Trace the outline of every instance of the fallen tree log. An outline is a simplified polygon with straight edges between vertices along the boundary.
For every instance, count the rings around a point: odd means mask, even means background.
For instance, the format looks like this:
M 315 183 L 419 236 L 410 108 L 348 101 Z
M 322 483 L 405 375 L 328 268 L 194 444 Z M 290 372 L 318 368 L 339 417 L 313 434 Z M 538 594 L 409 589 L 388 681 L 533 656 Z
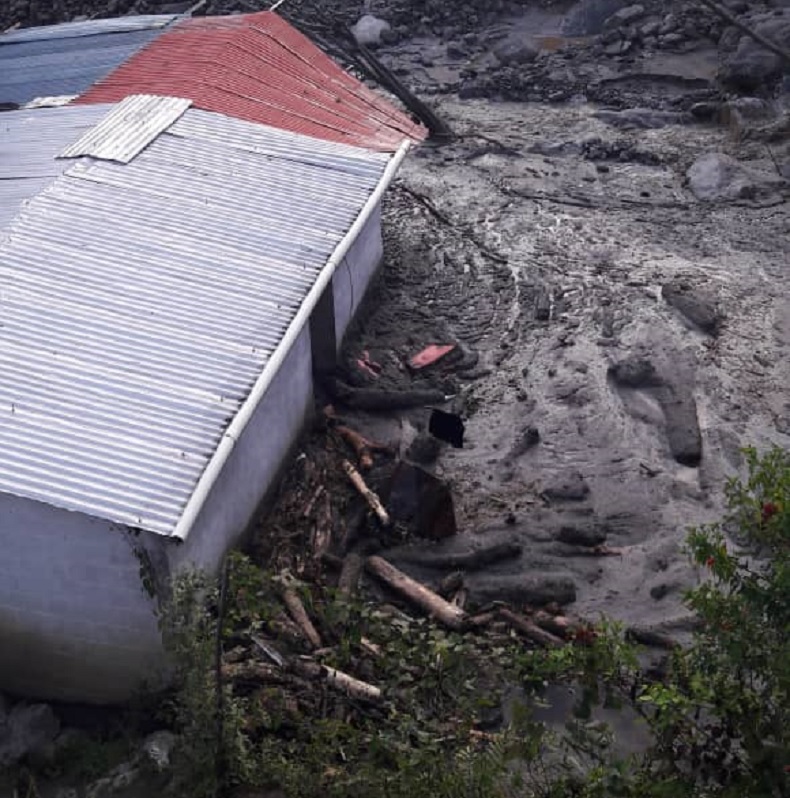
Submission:
M 541 628 L 536 624 L 524 617 L 516 614 L 509 609 L 503 607 L 498 610 L 498 615 L 526 638 L 539 645 L 546 648 L 558 648 L 565 645 L 565 641 L 551 633 Z
M 299 658 L 293 662 L 293 670 L 301 676 L 315 680 L 323 680 L 333 688 L 354 698 L 374 702 L 380 700 L 382 695 L 381 689 L 377 687 L 336 669 L 312 661 Z
M 356 489 L 362 496 L 379 519 L 383 526 L 388 527 L 391 523 L 390 517 L 377 494 L 369 488 L 360 474 L 348 460 L 343 460 L 341 465 L 344 471 Z
M 422 609 L 435 619 L 452 629 L 462 629 L 466 615 L 462 609 L 446 601 L 438 595 L 407 575 L 400 571 L 382 558 L 376 555 L 367 558 L 366 563 L 367 570 L 397 592 Z
M 260 662 L 249 660 L 242 662 L 223 663 L 221 667 L 221 673 L 224 680 L 251 682 L 260 682 L 270 684 L 287 684 L 292 677 L 280 668 Z
M 304 637 L 314 649 L 318 649 L 322 647 L 321 639 L 306 611 L 302 602 L 294 588 L 290 586 L 285 586 L 282 590 L 282 599 L 289 613 L 301 631 Z
M 444 392 L 432 389 L 392 390 L 365 388 L 353 388 L 336 381 L 331 387 L 337 399 L 350 408 L 375 411 L 387 411 L 438 404 L 442 404 L 447 400 Z
M 538 610 L 532 615 L 532 619 L 537 626 L 561 638 L 569 637 L 581 628 L 581 624 L 565 616 L 555 616 L 542 610 Z
M 679 643 L 667 634 L 648 628 L 631 626 L 627 628 L 625 633 L 626 639 L 649 647 L 660 648 L 668 650 L 673 650 L 679 647 Z

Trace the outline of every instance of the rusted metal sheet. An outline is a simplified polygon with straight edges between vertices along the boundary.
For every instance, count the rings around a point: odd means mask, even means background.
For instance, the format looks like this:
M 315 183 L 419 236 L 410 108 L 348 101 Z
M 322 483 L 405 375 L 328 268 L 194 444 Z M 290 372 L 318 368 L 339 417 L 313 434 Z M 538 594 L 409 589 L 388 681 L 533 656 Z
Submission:
M 191 108 L 128 164 L 89 158 L 61 162 L 69 167 L 24 207 L 0 233 L 0 371 L 0 491 L 171 536 L 230 422 L 236 416 L 337 246 L 381 182 L 391 156 L 332 144 Z M 76 110 L 66 107 L 28 113 L 53 114 Z
M 428 132 L 340 67 L 299 32 L 271 11 L 256 14 L 184 20 L 84 94 L 77 103 L 116 102 L 128 95 L 142 93 L 191 98 L 196 107 L 322 139 L 382 151 L 395 151 L 404 139 L 423 140 Z
M 128 163 L 153 141 L 184 113 L 192 102 L 187 99 L 146 95 L 131 95 L 117 105 L 94 127 L 60 153 L 60 158 L 70 158 L 87 155 L 99 159 Z

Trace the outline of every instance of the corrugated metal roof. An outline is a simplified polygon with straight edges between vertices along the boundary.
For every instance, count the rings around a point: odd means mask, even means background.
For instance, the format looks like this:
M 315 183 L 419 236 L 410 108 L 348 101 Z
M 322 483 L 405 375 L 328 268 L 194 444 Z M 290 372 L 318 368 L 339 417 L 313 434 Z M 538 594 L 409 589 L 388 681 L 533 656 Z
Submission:
M 391 157 L 315 140 L 191 109 L 129 164 L 80 159 L 36 197 L 0 236 L 0 370 L 0 490 L 164 534 L 171 534 L 209 458 L 330 256 L 381 179 Z
M 132 95 L 121 102 L 97 125 L 61 152 L 59 157 L 68 158 L 88 155 L 94 158 L 128 163 L 184 113 L 192 103 L 188 99 L 143 95 Z
M 83 95 L 77 102 L 116 102 L 131 94 L 147 93 L 191 98 L 196 107 L 331 141 L 385 151 L 395 151 L 404 139 L 423 140 L 428 132 L 344 70 L 294 28 L 271 11 L 254 14 L 184 20 Z
M 152 16 L 90 21 L 18 30 L 0 35 L 0 102 L 9 102 L 21 105 L 41 96 L 79 95 L 159 36 L 177 17 L 173 15 Z
M 0 113 L 0 231 L 15 217 L 25 202 L 35 196 L 71 164 L 67 161 L 54 159 L 63 148 L 94 127 L 113 106 L 109 105 L 73 106 L 14 111 Z

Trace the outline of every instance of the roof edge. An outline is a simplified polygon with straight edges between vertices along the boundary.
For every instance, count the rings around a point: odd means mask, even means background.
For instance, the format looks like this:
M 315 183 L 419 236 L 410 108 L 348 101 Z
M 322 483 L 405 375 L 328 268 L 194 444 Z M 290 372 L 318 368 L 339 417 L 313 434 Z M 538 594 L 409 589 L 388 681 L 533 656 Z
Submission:
M 203 508 L 214 485 L 219 478 L 233 450 L 297 339 L 304 328 L 337 269 L 354 243 L 393 180 L 410 148 L 410 139 L 405 139 L 390 160 L 375 189 L 368 199 L 354 222 L 336 247 L 286 331 L 281 341 L 257 378 L 249 394 L 229 425 L 202 473 L 170 537 L 182 541 L 186 540 Z

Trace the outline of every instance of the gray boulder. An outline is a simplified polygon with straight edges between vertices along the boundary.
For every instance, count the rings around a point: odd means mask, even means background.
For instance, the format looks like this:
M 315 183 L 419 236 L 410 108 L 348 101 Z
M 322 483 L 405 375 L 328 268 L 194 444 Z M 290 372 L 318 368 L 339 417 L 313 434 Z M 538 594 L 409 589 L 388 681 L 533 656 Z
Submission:
M 365 46 L 375 47 L 380 45 L 390 31 L 391 27 L 388 22 L 369 14 L 360 18 L 351 29 L 351 31 L 357 42 Z
M 702 201 L 711 202 L 753 198 L 757 189 L 749 174 L 741 164 L 726 154 L 718 152 L 713 152 L 702 156 L 695 161 L 687 172 L 689 187 L 696 198 Z
M 494 48 L 494 54 L 500 64 L 506 65 L 530 63 L 536 59 L 539 53 L 538 49 L 534 44 L 527 40 L 521 39 L 508 39 L 503 42 Z

